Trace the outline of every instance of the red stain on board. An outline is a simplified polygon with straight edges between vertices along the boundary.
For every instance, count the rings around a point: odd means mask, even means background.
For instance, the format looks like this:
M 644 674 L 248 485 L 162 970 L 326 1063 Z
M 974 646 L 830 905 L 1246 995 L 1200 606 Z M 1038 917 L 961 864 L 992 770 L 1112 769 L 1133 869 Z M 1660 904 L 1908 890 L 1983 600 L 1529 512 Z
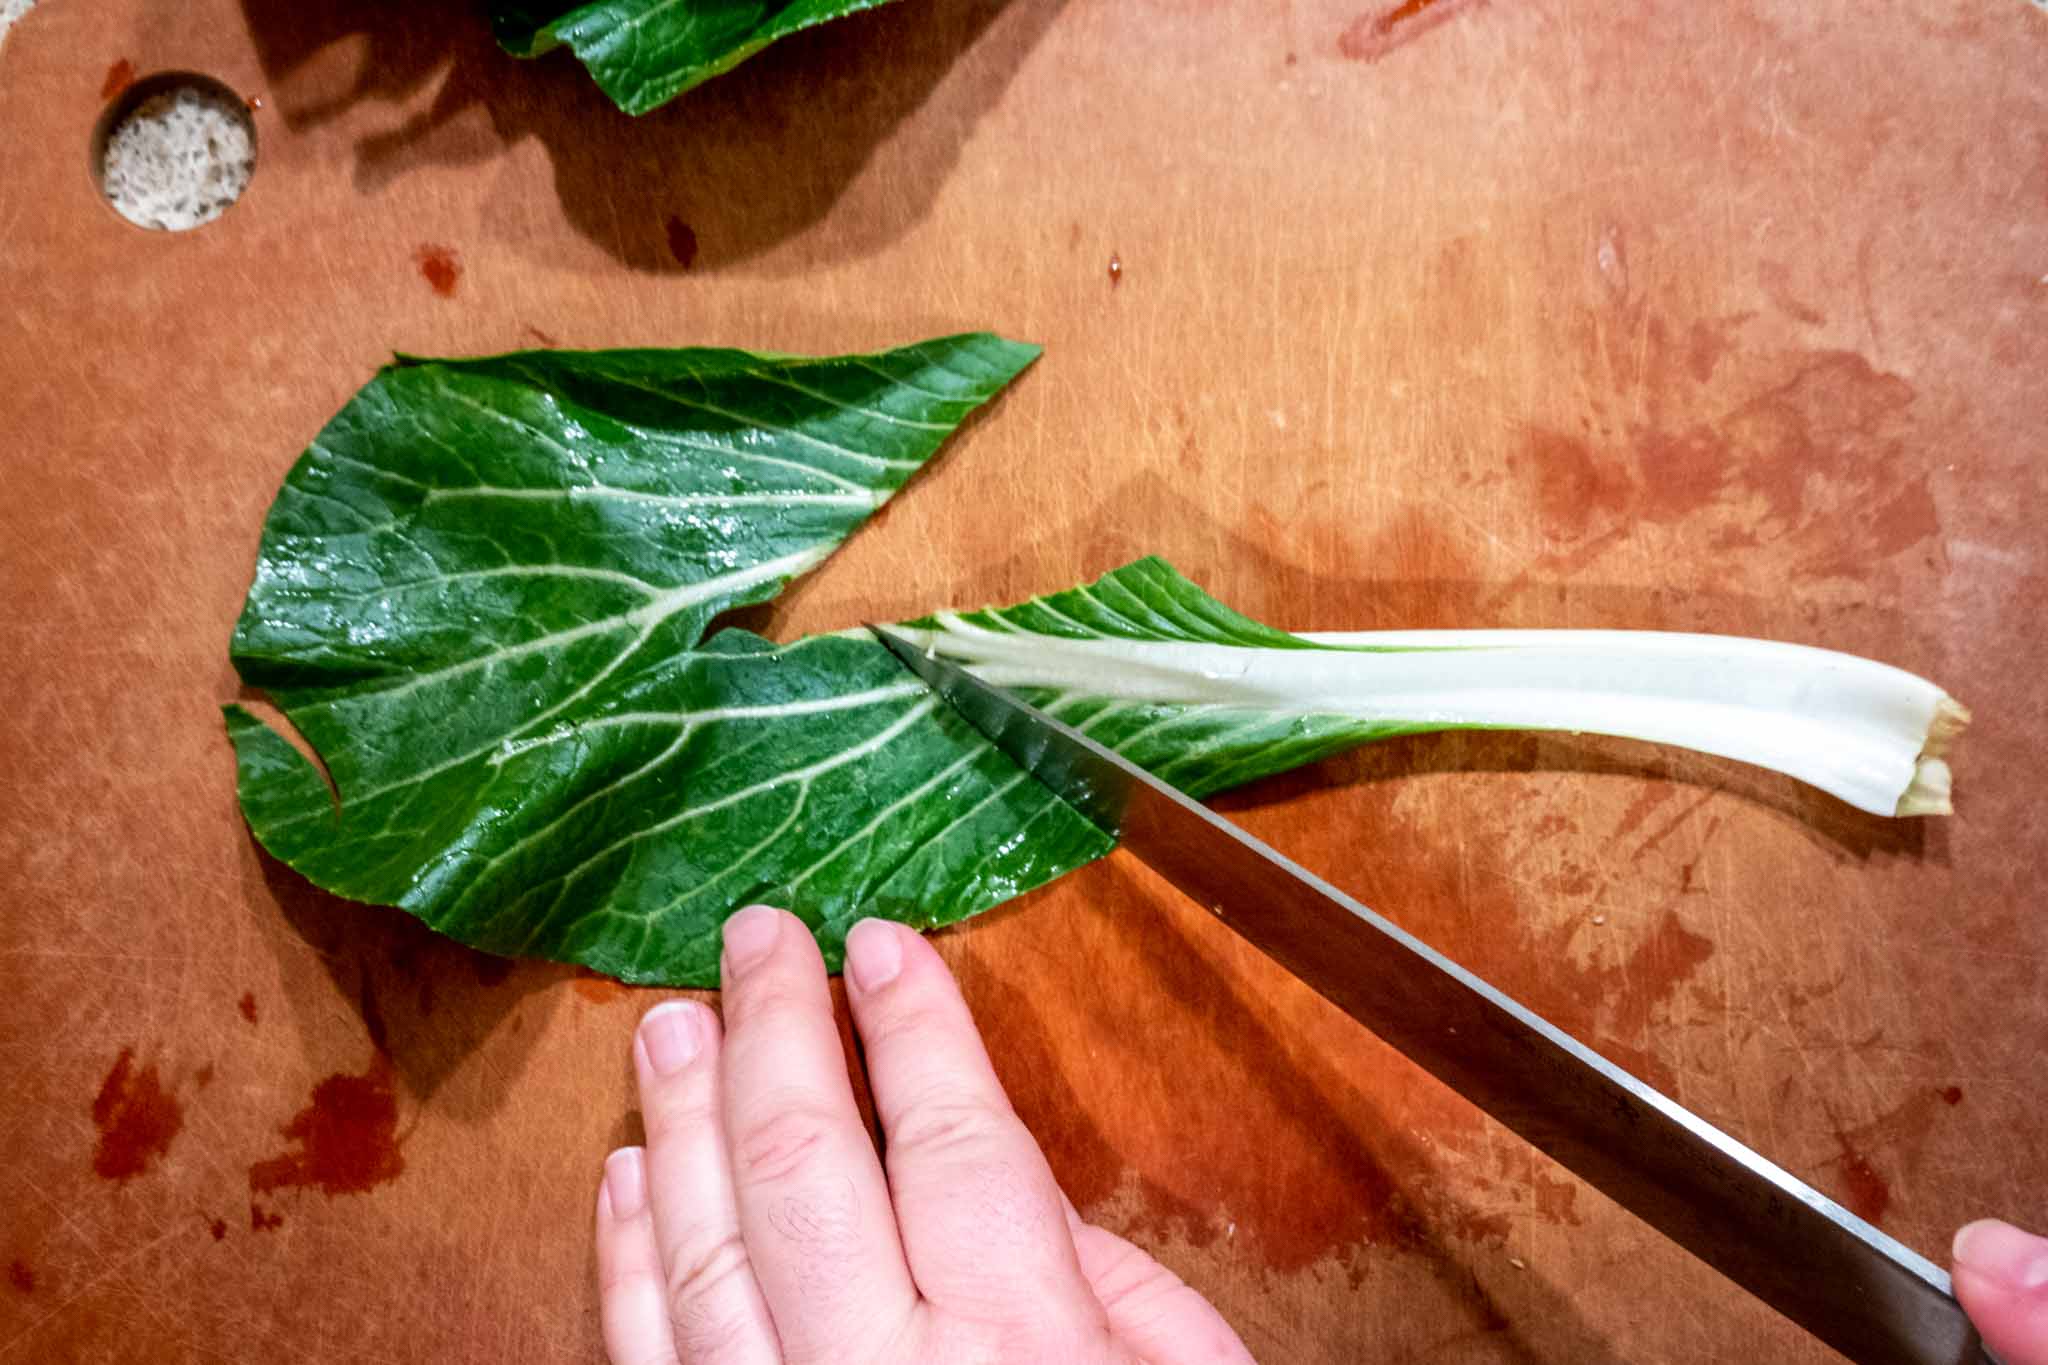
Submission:
M 512 959 L 477 953 L 470 958 L 473 973 L 478 984 L 487 988 L 495 987 L 503 983 L 510 975 L 515 964 Z
M 1118 254 L 1113 253 L 1109 259 L 1107 270 L 1109 280 L 1113 289 L 1120 285 L 1124 269 Z
M 405 1167 L 397 1140 L 398 1109 L 391 1063 L 380 1051 L 364 1073 L 330 1075 L 315 1087 L 310 1102 L 281 1131 L 297 1148 L 250 1165 L 248 1177 L 252 1195 L 290 1188 L 317 1188 L 327 1195 L 366 1192 L 397 1177 Z M 252 1226 L 262 1227 L 252 1200 Z
M 1584 1222 L 1576 1207 L 1577 1183 L 1569 1179 L 1553 1177 L 1537 1172 L 1532 1175 L 1532 1188 L 1534 1196 L 1534 1210 L 1538 1217 L 1553 1224 L 1577 1226 Z
M 1665 781 L 1651 781 L 1641 788 L 1616 822 L 1611 839 L 1617 842 L 1633 833 L 1661 806 L 1673 798 L 1679 789 L 1675 784 Z
M 431 244 L 422 244 L 415 249 L 413 258 L 422 277 L 437 295 L 443 298 L 453 298 L 457 292 L 462 270 L 457 254 L 449 247 Z
M 225 1239 L 228 1229 L 228 1225 L 225 1219 L 211 1216 L 208 1220 L 208 1231 L 213 1239 L 217 1242 Z
M 1840 1154 L 1836 1162 L 1841 1173 L 1844 1206 L 1867 1222 L 1877 1224 L 1889 1205 L 1891 1194 L 1888 1182 L 1871 1164 L 1866 1156 L 1853 1145 L 1848 1135 L 1838 1131 L 1837 1138 Z
M 1672 1090 L 1676 1078 L 1668 1066 L 1636 1039 L 1648 1039 L 1655 1012 L 1714 955 L 1714 943 L 1686 928 L 1674 911 L 1667 910 L 1652 930 L 1618 965 L 1577 966 L 1556 974 L 1554 987 L 1524 994 L 1525 1003 L 1660 1090 Z M 1550 941 L 1547 955 L 1536 960 L 1556 962 L 1576 925 L 1570 924 L 1534 937 Z
M 253 1025 L 258 1022 L 258 1009 L 256 999 L 252 991 L 245 991 L 237 1003 L 237 1007 L 245 1021 Z
M 214 1064 L 210 1062 L 201 1066 L 194 1074 L 194 1081 L 196 1086 L 202 1089 L 210 1085 L 216 1074 L 216 1069 Z
M 252 112 L 261 112 L 265 106 L 265 100 L 262 95 L 253 93 L 245 97 L 246 107 Z
M 1812 571 L 1861 574 L 1871 560 L 1897 553 L 1940 534 L 1940 523 L 1922 453 L 1912 450 L 1900 425 L 1916 395 L 1912 386 L 1897 376 L 1876 371 L 1862 356 L 1845 352 L 1817 352 L 1784 383 L 1745 404 L 1729 421 L 1735 436 L 1758 453 L 1736 469 L 1740 488 L 1766 500 L 1768 520 L 1788 529 L 1834 529 L 1838 540 L 1831 554 L 1816 554 Z
M 630 996 L 632 989 L 614 979 L 600 975 L 586 967 L 579 967 L 571 980 L 572 986 L 577 995 L 586 1002 L 601 1005 L 614 1003 Z
M 36 1279 L 32 1268 L 20 1259 L 16 1259 L 10 1262 L 8 1273 L 9 1283 L 14 1290 L 23 1294 L 32 1294 L 36 1286 Z
M 558 346 L 559 342 L 556 337 L 530 324 L 525 324 L 522 332 L 543 346 L 552 348 Z
M 250 1223 L 252 1231 L 257 1232 L 273 1230 L 281 1226 L 284 1220 L 281 1215 L 264 1209 L 252 1199 L 250 1206 Z
M 1610 457 L 1597 455 L 1587 443 L 1561 433 L 1540 429 L 1529 432 L 1522 453 L 1509 459 L 1510 468 L 1521 468 L 1526 463 L 1534 478 L 1537 509 L 1547 535 L 1566 542 L 1581 540 L 1599 525 L 1608 525 L 1624 512 L 1635 490 L 1630 474 Z
M 1593 365 L 1614 372 L 1612 382 L 1642 389 L 1648 414 L 1576 435 L 1532 426 L 1506 463 L 1526 488 L 1553 551 L 1542 560 L 1546 569 L 1579 571 L 1619 541 L 1651 537 L 1659 527 L 1685 525 L 1689 533 L 1724 551 L 1758 551 L 1722 559 L 1783 577 L 1866 577 L 1877 562 L 1939 538 L 1941 526 L 1927 462 L 1916 449 L 1909 411 L 1916 393 L 1904 379 L 1875 370 L 1862 356 L 1841 351 L 1796 352 L 1766 382 L 1732 404 L 1713 398 L 1710 421 L 1666 421 L 1659 407 L 1724 367 L 1729 343 L 1724 333 L 1696 325 L 1690 338 L 1674 338 L 1653 318 L 1644 329 L 1644 359 L 1616 359 L 1606 334 L 1595 328 Z M 1764 367 L 1752 356 L 1741 368 L 1753 376 Z M 1696 409 L 1710 401 L 1696 392 L 1685 399 Z
M 1336 46 L 1342 55 L 1354 61 L 1373 63 L 1451 19 L 1464 10 L 1477 7 L 1484 0 L 1403 0 L 1388 10 L 1360 14 L 1339 36 Z
M 99 1135 L 93 1162 L 95 1172 L 103 1178 L 121 1183 L 142 1173 L 165 1155 L 183 1125 L 182 1109 L 175 1096 L 164 1088 L 154 1064 L 137 1069 L 132 1048 L 123 1048 L 93 1102 L 91 1114 Z
M 112 99 L 127 89 L 135 81 L 137 73 L 134 63 L 125 57 L 111 64 L 105 74 L 100 92 L 102 99 Z
M 665 223 L 665 232 L 668 249 L 673 259 L 684 269 L 688 269 L 693 265 L 698 253 L 698 240 L 693 228 L 678 216 L 670 214 Z
M 1759 266 L 1758 275 L 1763 291 L 1772 304 L 1788 316 L 1807 325 L 1821 325 L 1827 320 L 1819 311 L 1799 298 L 1794 291 L 1789 267 L 1780 262 L 1764 261 Z
M 1686 365 L 1693 382 L 1704 384 L 1710 380 L 1723 359 L 1728 355 L 1734 344 L 1728 328 L 1717 327 L 1702 318 L 1694 321 L 1689 328 L 1686 346 Z
M 1636 514 L 1654 522 L 1666 524 L 1678 522 L 1711 505 L 1721 494 L 1731 474 L 1728 448 L 1706 429 L 1683 432 L 1643 431 L 1636 441 L 1635 459 L 1643 477 L 1636 495 Z
M 1939 1097 L 1946 1105 L 1955 1106 L 1960 1104 L 1965 1096 L 1960 1086 L 1951 1085 L 1936 1091 Z

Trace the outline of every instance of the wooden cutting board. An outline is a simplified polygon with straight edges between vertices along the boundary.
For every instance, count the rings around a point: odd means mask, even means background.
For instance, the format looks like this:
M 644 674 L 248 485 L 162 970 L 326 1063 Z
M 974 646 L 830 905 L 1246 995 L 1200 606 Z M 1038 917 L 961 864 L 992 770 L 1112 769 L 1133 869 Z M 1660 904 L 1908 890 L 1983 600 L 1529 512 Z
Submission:
M 913 1 L 793 39 L 648 119 L 618 116 L 566 57 L 522 65 L 497 53 L 471 3 L 46 0 L 1 52 L 0 613 L 9 704 L 0 713 L 0 1041 L 10 1097 L 0 1113 L 0 1360 L 590 1361 L 599 1350 L 587 1222 L 602 1154 L 638 1133 L 625 1049 L 650 992 L 469 953 L 394 912 L 341 904 L 258 854 L 238 817 L 217 706 L 237 691 L 225 649 L 269 498 L 305 441 L 388 353 L 710 343 L 829 353 L 983 326 L 1046 344 L 1047 358 L 841 554 L 750 623 L 775 636 L 1032 594 L 1159 552 L 1240 609 L 1290 628 L 1605 626 L 1753 633 L 1864 652 L 1936 678 L 1974 708 L 1954 821 L 1885 822 L 1734 764 L 1581 737 L 1449 736 L 1390 742 L 1224 799 L 1231 815 L 1911 1244 L 1942 1259 L 1953 1227 L 1985 1212 L 2048 1225 L 2048 1136 L 2038 1118 L 2048 1021 L 2048 921 L 2037 911 L 2048 744 L 2048 487 L 2041 380 L 2048 363 L 2048 15 L 2026 4 L 1672 3 Z M 1120 855 L 942 938 L 1023 1113 L 1077 1203 L 1186 1274 L 1271 1361 L 1816 1361 L 1827 1354 L 1414 1070 Z M 181 237 L 132 230 L 99 202 L 85 160 L 106 77 L 118 65 L 204 70 L 261 102 L 255 182 L 225 219 Z

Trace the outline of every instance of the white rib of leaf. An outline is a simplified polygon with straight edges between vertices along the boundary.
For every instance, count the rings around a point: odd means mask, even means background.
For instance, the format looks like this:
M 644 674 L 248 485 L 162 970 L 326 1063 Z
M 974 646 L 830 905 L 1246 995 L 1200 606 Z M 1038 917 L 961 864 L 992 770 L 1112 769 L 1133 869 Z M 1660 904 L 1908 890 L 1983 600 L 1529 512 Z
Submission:
M 423 500 L 426 504 L 462 499 L 551 502 L 614 502 L 684 509 L 707 507 L 844 506 L 870 509 L 880 506 L 890 494 L 885 490 L 833 493 L 794 492 L 733 494 L 708 493 L 678 494 L 652 493 L 600 484 L 581 484 L 560 488 L 519 488 L 490 485 L 432 488 Z
M 974 397 L 963 397 L 930 389 L 895 375 L 871 363 L 864 357 L 847 357 L 849 363 L 873 373 L 891 384 L 923 394 L 937 402 L 958 406 L 971 407 L 982 400 Z M 926 360 L 925 368 L 939 369 L 955 375 L 960 373 L 934 360 Z M 971 383 L 982 382 L 972 377 L 961 376 Z
M 1026 839 L 1031 826 L 1052 812 L 1063 807 L 1065 803 L 1056 799 L 1041 804 L 1020 824 L 1010 831 L 1001 843 L 986 853 L 972 868 L 976 874 L 998 855 L 1021 846 Z M 980 805 L 1006 792 L 1027 778 L 1029 774 L 1020 774 L 1018 778 L 995 792 Z
M 681 750 L 688 741 L 692 730 L 687 726 L 680 728 L 670 743 L 652 757 L 628 773 L 586 794 L 566 808 L 552 820 L 487 857 L 467 879 L 468 885 L 446 912 L 451 916 L 459 911 L 471 894 L 486 884 L 488 875 L 522 850 L 546 839 L 591 805 L 615 795 L 662 767 Z M 461 851 L 451 848 L 443 857 L 452 860 Z
M 323 461 L 355 467 L 378 477 L 413 487 L 430 490 L 432 486 L 424 482 L 357 458 L 335 451 L 316 438 L 309 444 L 309 450 L 319 455 Z
M 574 468 L 586 465 L 586 457 L 541 428 L 501 409 L 475 399 L 450 385 L 443 370 L 433 367 L 430 371 L 433 377 L 429 387 L 445 401 L 467 408 L 530 439 L 550 447 L 557 452 Z
M 360 593 L 327 595 L 322 600 L 359 601 L 425 587 L 434 587 L 466 581 L 506 577 L 541 577 L 566 578 L 608 583 L 630 588 L 651 600 L 667 590 L 666 585 L 659 585 L 625 572 L 585 566 L 546 562 L 531 564 L 519 564 L 433 575 L 423 578 L 379 584 Z
M 1055 607 L 1050 602 L 1040 599 L 1032 605 L 1067 623 L 1086 635 L 1095 635 L 1101 632 Z M 1006 625 L 1012 624 L 1006 621 Z
M 1190 764 L 1198 764 L 1210 758 L 1217 749 L 1226 745 L 1233 738 L 1255 732 L 1272 724 L 1275 717 L 1270 714 L 1253 714 L 1243 722 L 1217 732 L 1197 737 L 1188 748 L 1163 764 L 1152 768 L 1153 774 L 1164 781 L 1171 781 L 1169 774 Z M 1180 718 L 1192 716 L 1213 720 L 1217 718 L 1214 713 L 1192 711 Z M 1132 739 L 1142 737 L 1146 732 L 1141 732 Z
M 913 681 L 852 693 L 780 703 L 709 708 L 701 710 L 616 712 L 562 727 L 545 735 L 501 742 L 491 762 L 496 767 L 521 754 L 606 729 L 646 725 L 695 727 L 724 721 L 777 719 L 855 709 L 916 695 L 927 691 L 923 683 Z
M 659 622 L 684 609 L 775 580 L 800 575 L 826 559 L 836 547 L 835 539 L 739 570 L 697 582 L 668 589 L 644 606 L 627 615 L 626 620 Z
M 597 863 L 626 847 L 728 807 L 795 783 L 804 790 L 817 778 L 879 751 L 926 715 L 938 704 L 935 697 L 926 697 L 874 735 L 832 756 L 801 768 L 786 771 L 699 806 L 690 807 L 621 838 L 579 861 L 576 865 L 540 884 L 545 885 L 556 881 L 571 884 Z
M 354 694 L 354 699 L 396 700 L 424 686 L 535 652 L 555 649 L 587 637 L 631 626 L 643 634 L 681 611 L 725 595 L 785 577 L 797 575 L 821 562 L 830 552 L 830 545 L 813 547 L 701 581 L 661 590 L 632 611 L 600 618 L 516 644 L 495 648 L 456 663 L 409 676 L 391 686 Z
M 685 0 L 659 0 L 659 2 L 620 22 L 608 42 L 612 44 L 634 37 L 639 29 L 652 19 L 674 8 Z
M 866 494 L 877 491 L 866 485 L 819 467 L 794 459 L 751 451 L 738 450 L 708 442 L 693 441 L 671 431 L 657 430 L 651 431 L 620 422 L 650 444 L 670 446 L 711 455 L 730 461 L 743 461 L 762 466 L 780 469 L 820 479 L 852 492 Z
M 839 445 L 799 429 L 770 422 L 764 419 L 735 412 L 699 399 L 694 399 L 620 376 L 608 376 L 613 382 L 651 394 L 674 404 L 721 417 L 746 427 L 783 434 L 793 439 L 863 463 L 883 468 L 914 469 L 921 465 L 921 460 L 889 458 Z
M 867 487 L 799 461 L 735 450 L 712 442 L 690 440 L 685 434 L 666 428 L 652 431 L 614 417 L 618 424 L 653 443 L 665 444 L 724 458 L 742 458 L 823 479 L 853 491 L 868 493 Z M 445 397 L 555 449 L 573 468 L 587 464 L 587 457 L 529 422 L 463 394 L 441 381 L 434 387 Z M 689 402 L 662 390 L 607 374 L 606 379 L 677 403 Z M 545 395 L 549 386 L 520 370 L 521 378 L 531 387 Z M 461 453 L 424 430 L 427 437 L 461 460 Z M 742 423 L 748 420 L 733 414 L 720 413 Z M 890 464 L 879 457 L 867 457 L 881 464 Z M 694 405 L 706 411 L 717 411 L 699 403 Z
M 884 808 L 865 824 L 827 852 L 787 884 L 787 889 L 793 891 L 804 884 L 810 877 L 829 865 L 842 853 L 863 839 L 869 837 L 892 815 L 915 802 L 963 768 L 983 756 L 977 749 L 970 752 Z
M 936 617 L 940 630 L 905 629 L 907 639 L 964 663 L 986 682 L 1010 688 L 1044 688 L 1159 705 L 1224 707 L 1276 716 L 1328 715 L 1381 724 L 1590 732 L 1681 746 L 1785 772 L 1874 814 L 1937 808 L 1908 802 L 1908 795 L 1947 776 L 1930 747 L 1938 716 L 1961 713 L 1936 685 L 1886 664 L 1807 646 L 1729 637 L 1622 631 L 1440 631 L 1306 636 L 1315 649 L 1282 649 L 1102 636 L 1081 640 L 1031 632 L 993 631 L 950 614 Z
M 1009 780 L 993 788 L 982 798 L 950 821 L 922 839 L 884 877 L 891 876 L 908 866 L 928 848 L 933 846 L 970 821 L 989 805 L 1032 778 L 1029 773 L 1019 772 Z M 1039 817 L 1063 804 L 1056 798 L 1046 802 L 1009 836 L 1012 840 Z M 866 897 L 867 887 L 863 887 L 861 895 L 848 903 L 857 911 Z M 975 865 L 977 870 L 988 862 L 988 855 Z
M 898 416 L 887 412 L 844 401 L 822 392 L 797 383 L 785 377 L 759 370 L 744 370 L 740 372 L 757 379 L 786 388 L 814 399 L 834 405 L 842 410 L 857 413 L 893 425 L 911 429 L 942 432 L 950 432 L 956 424 L 927 422 Z
M 590 805 L 615 795 L 648 774 L 661 768 L 688 743 L 696 728 L 685 724 L 662 751 L 629 773 L 585 795 L 548 822 L 489 856 L 468 879 L 468 887 L 459 895 L 448 913 L 454 914 L 473 894 L 486 885 L 490 873 L 525 849 L 545 841 Z M 536 921 L 525 944 L 528 949 L 553 918 L 571 887 L 565 875 L 549 878 L 527 892 L 561 880 L 562 887 L 542 917 Z M 744 763 L 752 752 L 769 744 L 774 731 L 764 728 L 745 742 L 721 755 L 721 762 L 728 764 Z
M 785 573 L 798 574 L 830 553 L 830 546 L 812 549 L 701 583 L 666 591 L 631 613 L 603 619 L 503 649 L 427 674 L 416 675 L 401 687 L 351 695 L 340 701 L 388 700 L 426 682 L 633 623 L 639 627 L 637 635 L 602 668 L 572 692 L 507 732 L 469 751 L 386 784 L 362 791 L 343 790 L 340 796 L 347 805 L 366 802 L 428 780 L 492 752 L 508 740 L 542 724 L 585 697 L 640 648 L 666 618 L 720 591 L 714 585 L 740 589 Z M 275 829 L 332 814 L 323 808 L 313 807 L 272 823 Z M 326 755 L 331 772 L 335 756 Z M 710 588 L 713 592 L 699 595 L 699 590 Z
M 779 823 L 732 862 L 711 875 L 702 879 L 698 884 L 645 915 L 645 920 L 649 925 L 670 915 L 724 882 L 749 865 L 765 851 L 777 844 L 785 833 L 795 824 L 805 808 L 810 788 L 806 782 L 798 787 L 796 799 Z

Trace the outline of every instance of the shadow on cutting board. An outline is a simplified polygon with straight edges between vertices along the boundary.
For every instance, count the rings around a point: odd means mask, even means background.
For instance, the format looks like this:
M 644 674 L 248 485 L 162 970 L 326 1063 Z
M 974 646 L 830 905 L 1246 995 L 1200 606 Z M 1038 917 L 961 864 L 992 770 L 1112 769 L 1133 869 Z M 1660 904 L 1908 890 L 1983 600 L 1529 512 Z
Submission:
M 268 892 L 289 928 L 314 951 L 338 994 L 360 1016 L 370 1047 L 389 1060 L 410 1094 L 424 1101 L 495 1032 L 525 996 L 571 978 L 575 970 L 560 964 L 503 959 L 479 952 L 437 933 L 401 909 L 352 902 L 321 889 L 251 841 Z M 465 1121 L 481 1120 L 514 1089 L 503 1081 L 517 1072 L 544 1029 L 536 1022 L 492 1043 L 495 1070 L 504 1074 L 496 1084 L 469 1088 L 479 1107 L 465 1113 L 462 1101 L 445 1095 L 435 1101 L 436 1116 Z M 293 1009 L 330 1009 L 319 991 L 292 991 Z
M 562 213 L 575 230 L 619 263 L 644 272 L 708 271 L 752 260 L 801 235 L 803 247 L 778 262 L 773 273 L 789 273 L 879 250 L 923 217 L 965 143 L 1066 0 L 987 0 L 939 6 L 886 6 L 796 34 L 650 114 L 634 119 L 615 108 L 565 49 L 528 62 L 502 52 L 475 0 L 436 0 L 405 7 L 321 0 L 287 6 L 244 0 L 244 15 L 278 110 L 291 129 L 305 133 L 343 118 L 386 123 L 355 142 L 355 186 L 370 194 L 415 171 L 488 164 L 530 136 L 548 148 Z M 520 233 L 531 209 L 511 203 L 495 214 L 501 231 Z M 501 190 L 476 185 L 487 199 Z
M 1619 1359 L 1568 1298 L 1538 1276 L 1505 1270 L 1510 1217 L 1470 1202 L 1469 1185 L 1449 1172 L 1432 1128 L 1391 1104 L 1414 1086 L 1437 1087 L 1407 1067 L 1355 1077 L 1319 1046 L 1323 1033 L 1295 1035 L 1272 1009 L 1261 973 L 1248 978 L 1226 967 L 1210 934 L 1227 935 L 1199 912 L 1161 907 L 1131 864 L 1113 857 L 1075 874 L 1071 891 L 1084 923 L 1058 923 L 1059 908 L 1031 896 L 991 913 L 983 927 L 1036 911 L 1044 922 L 1033 934 L 1065 933 L 1058 958 L 1023 975 L 1018 958 L 987 946 L 953 954 L 962 985 L 1010 1095 L 1071 1198 L 1092 1218 L 1175 1261 L 1181 1253 L 1200 1256 L 1218 1294 L 1257 1300 L 1268 1276 L 1284 1279 L 1339 1267 L 1355 1292 L 1385 1256 L 1413 1258 L 1426 1267 L 1435 1297 L 1400 1311 L 1445 1314 L 1437 1351 L 1481 1342 L 1501 1360 L 1563 1358 L 1607 1365 Z M 1162 1082 L 1178 1097 L 1170 1111 L 1150 1102 Z M 1116 990 L 1089 989 L 1104 974 L 1119 982 Z M 1327 1012 L 1340 1037 L 1356 1026 Z M 1259 958 L 1254 972 L 1281 973 Z

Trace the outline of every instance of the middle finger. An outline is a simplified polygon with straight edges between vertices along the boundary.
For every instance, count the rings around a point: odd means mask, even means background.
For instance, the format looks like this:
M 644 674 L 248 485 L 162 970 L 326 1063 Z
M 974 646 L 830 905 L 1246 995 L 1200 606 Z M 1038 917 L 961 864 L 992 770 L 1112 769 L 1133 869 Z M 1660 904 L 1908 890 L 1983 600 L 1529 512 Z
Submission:
M 726 1026 L 724 1106 L 741 1228 L 787 1359 L 797 1362 L 824 1358 L 880 1359 L 909 1333 L 919 1300 L 899 1243 L 887 1183 L 853 1099 L 820 951 L 802 923 L 784 912 L 757 905 L 727 921 L 722 969 Z

